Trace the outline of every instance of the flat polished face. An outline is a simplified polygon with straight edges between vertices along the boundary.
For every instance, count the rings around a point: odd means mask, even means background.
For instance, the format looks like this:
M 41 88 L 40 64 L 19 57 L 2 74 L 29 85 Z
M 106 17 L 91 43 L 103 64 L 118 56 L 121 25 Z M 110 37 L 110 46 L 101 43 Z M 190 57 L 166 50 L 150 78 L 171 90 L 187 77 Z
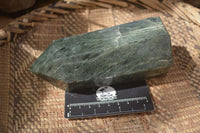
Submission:
M 159 17 L 155 17 L 116 26 L 109 28 L 92 32 L 66 38 L 54 41 L 35 62 L 31 67 L 31 71 L 35 73 L 54 84 L 57 85 L 55 79 L 64 83 L 68 83 L 70 90 L 89 88 L 99 86 L 106 86 L 126 82 L 137 79 L 155 76 L 166 73 L 172 62 L 171 46 L 170 37 Z

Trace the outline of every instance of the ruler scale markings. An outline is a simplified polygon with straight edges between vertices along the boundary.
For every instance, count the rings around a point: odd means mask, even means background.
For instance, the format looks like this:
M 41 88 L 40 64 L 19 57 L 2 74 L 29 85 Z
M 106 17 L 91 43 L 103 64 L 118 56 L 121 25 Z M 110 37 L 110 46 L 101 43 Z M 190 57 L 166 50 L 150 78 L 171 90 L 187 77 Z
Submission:
M 104 113 L 98 113 L 98 115 L 104 115 L 110 113 L 114 114 L 115 113 L 120 113 L 118 112 L 107 112 L 109 113 L 106 112 Z M 140 110 L 142 109 L 138 110 L 132 110 L 135 112 L 140 112 L 145 110 Z M 83 116 L 83 114 L 81 115 L 72 115 L 75 117 L 79 116 Z M 121 111 L 121 113 L 125 113 L 130 111 Z M 87 116 L 93 116 L 95 114 L 90 114 Z
M 146 101 L 146 97 L 139 97 L 135 98 L 132 98 L 122 99 L 110 101 L 106 101 L 96 102 L 80 103 L 71 103 L 70 106 L 79 106 L 83 105 L 83 106 L 87 105 L 91 105 L 100 104 L 98 105 L 102 104 L 105 104 L 119 102 L 117 103 L 122 102 L 133 101 L 144 100 L 145 99 Z

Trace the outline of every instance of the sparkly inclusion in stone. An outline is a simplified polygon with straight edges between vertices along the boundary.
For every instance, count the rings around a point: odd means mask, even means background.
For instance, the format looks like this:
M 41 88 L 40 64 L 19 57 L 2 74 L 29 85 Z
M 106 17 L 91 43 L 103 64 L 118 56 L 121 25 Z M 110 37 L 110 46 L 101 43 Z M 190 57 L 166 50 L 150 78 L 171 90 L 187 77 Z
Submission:
M 55 85 L 61 88 L 67 89 L 66 84 L 70 91 L 81 89 L 89 89 L 94 87 L 111 85 L 132 82 L 130 81 L 143 79 L 159 75 L 166 73 L 172 63 L 172 58 L 170 37 L 161 20 L 159 17 L 154 17 L 112 27 L 105 29 L 69 37 L 54 41 L 48 47 L 32 66 L 31 71 Z

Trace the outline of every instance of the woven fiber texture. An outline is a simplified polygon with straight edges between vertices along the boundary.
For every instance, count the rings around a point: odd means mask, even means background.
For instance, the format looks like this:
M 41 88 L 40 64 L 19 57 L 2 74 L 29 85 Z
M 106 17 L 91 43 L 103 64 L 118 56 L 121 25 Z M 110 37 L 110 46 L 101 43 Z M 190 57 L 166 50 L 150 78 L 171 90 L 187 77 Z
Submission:
M 149 4 L 148 1 L 143 0 L 137 1 L 133 0 L 127 1 L 119 1 L 113 0 L 114 4 L 104 0 L 94 3 L 90 1 L 75 1 L 70 5 L 66 3 L 60 2 L 37 10 L 20 18 L 4 29 L 7 37 L 1 42 L 9 42 L 0 47 L 0 94 L 1 98 L 0 105 L 0 131 L 5 132 L 45 132 L 88 133 L 92 132 L 115 133 L 131 133 L 135 132 L 139 133 L 164 132 L 200 132 L 200 38 L 200 30 L 198 18 L 187 14 L 180 6 L 179 8 L 180 3 L 175 3 L 168 1 L 161 3 L 156 0 L 152 0 L 154 5 Z M 53 40 L 65 37 L 93 31 L 154 16 L 160 16 L 171 37 L 173 56 L 173 64 L 166 76 L 154 78 L 147 80 L 156 111 L 145 113 L 141 113 L 104 117 L 76 120 L 69 120 L 64 118 L 64 111 L 65 91 L 55 87 L 30 72 L 30 66 L 48 46 Z M 60 8 L 53 9 L 49 7 L 60 5 Z M 186 7 L 196 11 L 197 9 L 187 5 Z M 52 10 L 55 13 L 43 12 L 47 10 Z M 166 6 L 166 2 L 168 5 L 173 4 L 170 6 Z M 67 10 L 63 10 L 64 6 Z

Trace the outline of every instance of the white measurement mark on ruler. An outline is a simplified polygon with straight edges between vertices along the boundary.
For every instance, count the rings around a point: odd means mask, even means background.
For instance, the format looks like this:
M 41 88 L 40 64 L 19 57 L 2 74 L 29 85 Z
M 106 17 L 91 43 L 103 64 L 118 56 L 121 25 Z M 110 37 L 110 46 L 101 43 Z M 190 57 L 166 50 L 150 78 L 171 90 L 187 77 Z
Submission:
M 94 114 L 96 114 L 96 109 L 94 109 Z
M 121 112 L 121 107 L 119 105 L 119 112 Z
M 146 110 L 146 105 L 144 103 L 143 107 L 144 105 L 144 110 Z

